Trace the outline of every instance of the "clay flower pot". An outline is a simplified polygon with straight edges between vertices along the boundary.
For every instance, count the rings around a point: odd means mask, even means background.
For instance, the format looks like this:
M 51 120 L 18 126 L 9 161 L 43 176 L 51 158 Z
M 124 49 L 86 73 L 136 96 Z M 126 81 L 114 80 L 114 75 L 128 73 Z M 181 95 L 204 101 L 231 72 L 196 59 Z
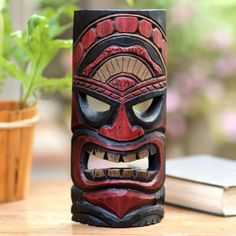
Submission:
M 0 164 L 0 202 L 8 202 L 23 199 L 26 195 L 29 183 L 29 177 L 31 169 L 32 157 L 32 150 L 34 135 L 35 125 L 38 120 L 37 111 L 37 107 L 27 108 L 21 109 L 20 104 L 16 102 L 0 102 Z

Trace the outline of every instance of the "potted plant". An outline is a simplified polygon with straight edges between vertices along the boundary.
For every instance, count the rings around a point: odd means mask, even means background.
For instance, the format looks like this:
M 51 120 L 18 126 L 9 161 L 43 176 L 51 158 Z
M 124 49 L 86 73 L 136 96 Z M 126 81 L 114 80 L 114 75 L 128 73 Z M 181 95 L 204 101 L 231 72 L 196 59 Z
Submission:
M 3 19 L 6 15 L 3 16 L 3 0 L 0 0 L 0 34 L 0 44 L 0 82 L 2 83 L 5 78 L 12 78 L 16 79 L 20 82 L 22 89 L 22 94 L 19 101 L 0 101 L 0 182 L 0 202 L 5 202 L 17 200 L 24 198 L 28 189 L 32 155 L 32 149 L 35 125 L 38 120 L 37 103 L 39 96 L 39 92 L 45 89 L 62 90 L 71 86 L 71 76 L 67 75 L 62 78 L 46 78 L 43 73 L 45 69 L 53 59 L 60 49 L 71 49 L 72 45 L 72 41 L 58 39 L 58 36 L 70 26 L 60 25 L 57 20 L 59 18 L 57 14 L 51 18 L 39 15 L 34 15 L 29 19 L 25 30 L 7 34 L 5 29 L 5 34 L 3 34 Z

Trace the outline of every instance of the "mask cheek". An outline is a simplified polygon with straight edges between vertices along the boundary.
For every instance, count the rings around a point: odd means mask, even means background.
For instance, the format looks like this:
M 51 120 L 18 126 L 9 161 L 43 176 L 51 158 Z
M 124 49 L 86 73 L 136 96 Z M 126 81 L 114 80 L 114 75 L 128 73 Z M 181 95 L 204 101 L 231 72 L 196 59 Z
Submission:
M 80 115 L 80 114 L 77 104 L 77 100 L 75 95 L 73 95 L 72 98 L 72 117 L 71 124 L 72 130 L 79 125 L 83 124 L 83 121 Z

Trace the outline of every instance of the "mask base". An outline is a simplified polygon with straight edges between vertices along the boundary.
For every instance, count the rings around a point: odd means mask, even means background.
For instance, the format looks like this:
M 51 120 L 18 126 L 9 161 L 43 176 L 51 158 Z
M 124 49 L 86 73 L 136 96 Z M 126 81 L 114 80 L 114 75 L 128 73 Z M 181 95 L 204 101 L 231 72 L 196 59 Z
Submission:
M 87 224 L 92 226 L 109 227 L 117 228 L 134 227 L 140 227 L 155 224 L 160 222 L 164 216 L 164 187 L 155 194 L 155 200 L 154 205 L 145 205 L 133 210 L 129 212 L 121 218 L 117 217 L 116 215 L 109 211 L 99 206 L 94 205 L 85 200 L 84 195 L 87 193 L 82 192 L 78 187 L 73 186 L 71 190 L 72 198 L 73 205 L 71 210 L 72 214 L 72 221 L 79 222 L 83 224 Z M 118 188 L 117 191 L 121 191 Z

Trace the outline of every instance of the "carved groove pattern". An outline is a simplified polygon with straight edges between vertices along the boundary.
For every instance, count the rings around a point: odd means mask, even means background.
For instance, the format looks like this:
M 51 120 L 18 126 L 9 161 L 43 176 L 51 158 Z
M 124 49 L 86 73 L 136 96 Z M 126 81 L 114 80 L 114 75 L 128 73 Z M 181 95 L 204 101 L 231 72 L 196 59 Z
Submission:
M 157 11 L 85 11 L 75 12 L 73 60 L 73 88 L 72 111 L 72 133 L 71 170 L 73 183 L 72 192 L 72 220 L 86 224 L 109 227 L 133 227 L 149 225 L 160 222 L 164 215 L 165 152 L 166 139 L 165 135 L 166 125 L 166 99 L 167 71 L 166 67 L 167 43 L 165 32 L 165 14 L 163 10 Z M 145 158 L 145 162 L 141 161 Z
M 74 85 L 77 85 L 90 90 L 93 91 L 104 94 L 105 96 L 109 96 L 114 99 L 121 99 L 124 97 L 128 99 L 130 99 L 140 95 L 140 94 L 144 93 L 158 89 L 165 88 L 167 84 L 167 82 L 165 79 L 159 83 L 153 82 L 153 84 L 148 85 L 142 88 L 138 87 L 136 91 L 130 93 L 130 91 L 128 90 L 124 93 L 119 92 L 121 91 L 115 90 L 112 91 L 111 88 L 106 88 L 108 87 L 102 88 L 105 85 L 102 83 L 96 84 L 95 85 L 93 80 L 90 80 L 90 82 L 88 82 L 81 80 L 81 78 L 74 80 Z
M 102 27 L 107 28 L 107 19 L 102 19 L 96 24 L 92 24 L 87 31 L 82 34 L 79 39 L 76 43 L 74 50 L 75 51 L 73 60 L 74 62 L 74 69 L 81 60 L 86 51 L 97 41 L 100 41 L 105 38 L 111 35 L 115 37 L 116 33 L 128 33 L 140 35 L 152 41 L 160 50 L 166 64 L 167 56 L 167 45 L 165 37 L 162 32 L 160 28 L 156 25 L 152 24 L 148 19 L 144 19 L 140 15 L 138 19 L 136 16 L 129 17 L 118 16 L 111 19 L 109 19 L 110 25 L 110 31 L 103 31 L 107 33 L 102 33 L 101 31 Z M 125 29 L 121 26 L 127 25 L 126 24 L 127 17 L 129 21 L 135 22 L 135 24 L 131 27 Z M 143 26 L 144 23 L 150 27 L 151 23 L 152 29 L 146 30 Z M 142 25 L 138 28 L 136 25 L 136 22 Z M 152 31 L 152 34 L 148 33 L 148 31 Z

